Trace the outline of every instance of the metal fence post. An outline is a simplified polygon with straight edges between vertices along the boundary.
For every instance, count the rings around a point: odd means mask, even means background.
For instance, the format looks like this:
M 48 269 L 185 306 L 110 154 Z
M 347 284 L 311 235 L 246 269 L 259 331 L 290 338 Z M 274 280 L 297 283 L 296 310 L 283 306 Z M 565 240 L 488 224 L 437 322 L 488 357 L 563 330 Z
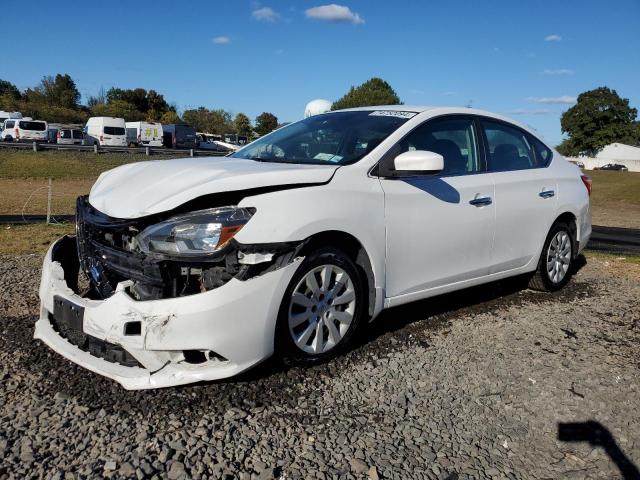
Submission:
M 194 157 L 194 149 L 190 149 L 190 157 Z
M 49 178 L 48 183 L 48 191 L 47 204 L 47 208 L 46 225 L 50 224 L 51 213 L 52 193 L 52 180 L 53 179 Z
M 150 154 L 150 147 L 148 146 L 145 147 L 145 152 L 146 156 L 149 156 Z
M 94 153 L 95 154 L 99 153 L 98 152 L 98 145 L 96 144 L 95 143 L 93 147 Z
M 38 146 L 37 142 L 34 141 L 33 144 L 33 151 L 36 152 L 38 151 Z

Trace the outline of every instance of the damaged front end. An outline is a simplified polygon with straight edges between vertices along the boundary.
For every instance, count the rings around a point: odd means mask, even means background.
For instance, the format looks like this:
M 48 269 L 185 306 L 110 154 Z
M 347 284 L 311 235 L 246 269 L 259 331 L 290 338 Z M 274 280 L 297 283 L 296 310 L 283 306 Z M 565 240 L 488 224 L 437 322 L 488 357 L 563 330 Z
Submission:
M 129 389 L 153 388 L 229 377 L 249 368 L 272 354 L 275 324 L 283 293 L 298 265 L 303 242 L 250 245 L 243 245 L 233 239 L 233 234 L 240 229 L 247 216 L 230 215 L 231 209 L 222 211 L 223 221 L 206 223 L 204 234 L 201 228 L 202 212 L 210 216 L 212 208 L 184 214 L 172 212 L 135 219 L 120 219 L 109 217 L 93 208 L 85 196 L 77 200 L 77 236 L 60 238 L 49 250 L 45 258 L 40 289 L 41 313 L 34 336 L 65 357 L 93 371 L 114 379 Z M 222 219 L 219 207 L 212 213 Z
M 93 208 L 86 197 L 79 197 L 77 203 L 77 242 L 80 265 L 91 282 L 91 290 L 85 294 L 92 298 L 106 299 L 113 294 L 118 283 L 128 280 L 132 282 L 129 290 L 133 298 L 140 300 L 151 300 L 179 297 L 205 292 L 222 286 L 233 278 L 244 281 L 288 264 L 298 254 L 301 242 L 252 245 L 241 245 L 231 237 L 242 227 L 242 223 L 223 228 L 216 248 L 206 252 L 192 247 L 184 247 L 189 253 L 179 252 L 175 246 L 178 242 L 159 241 L 144 234 L 152 229 L 159 230 L 162 225 L 171 225 L 169 215 L 156 215 L 140 219 L 128 220 L 111 218 Z

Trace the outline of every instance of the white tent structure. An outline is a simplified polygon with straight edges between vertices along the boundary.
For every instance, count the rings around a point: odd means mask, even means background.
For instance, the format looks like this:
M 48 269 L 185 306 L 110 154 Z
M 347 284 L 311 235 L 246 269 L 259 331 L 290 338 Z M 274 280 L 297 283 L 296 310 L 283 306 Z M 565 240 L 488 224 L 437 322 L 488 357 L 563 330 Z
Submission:
M 583 156 L 573 159 L 584 163 L 586 169 L 591 169 L 611 163 L 621 164 L 626 166 L 631 171 L 640 172 L 640 147 L 632 146 L 620 143 L 613 143 L 603 148 L 595 157 L 587 157 Z

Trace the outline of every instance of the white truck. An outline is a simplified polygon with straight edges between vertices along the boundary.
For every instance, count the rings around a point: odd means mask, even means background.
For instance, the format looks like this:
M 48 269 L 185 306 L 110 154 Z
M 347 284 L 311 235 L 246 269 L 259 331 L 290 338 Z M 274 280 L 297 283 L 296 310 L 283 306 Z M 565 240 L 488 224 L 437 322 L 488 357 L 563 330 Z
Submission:
M 91 117 L 88 120 L 84 130 L 85 138 L 85 144 L 104 146 L 127 146 L 126 125 L 123 118 L 107 117 Z
M 163 129 L 161 123 L 153 122 L 135 121 L 137 122 L 126 122 L 126 130 L 127 144 L 131 146 L 142 146 L 161 147 L 163 138 Z

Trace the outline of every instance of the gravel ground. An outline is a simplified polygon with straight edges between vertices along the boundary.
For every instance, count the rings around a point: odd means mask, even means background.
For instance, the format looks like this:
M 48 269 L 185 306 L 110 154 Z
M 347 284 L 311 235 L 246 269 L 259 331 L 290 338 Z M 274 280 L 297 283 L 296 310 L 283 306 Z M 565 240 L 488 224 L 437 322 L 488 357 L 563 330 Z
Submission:
M 0 257 L 0 479 L 36 477 L 65 478 L 109 477 L 114 478 L 390 478 L 614 478 L 623 476 L 613 460 L 640 462 L 640 396 L 639 391 L 640 289 L 637 279 L 623 276 L 602 257 L 590 259 L 564 291 L 551 295 L 523 290 L 520 282 L 510 280 L 390 310 L 372 324 L 360 347 L 332 363 L 309 369 L 287 369 L 272 361 L 241 377 L 220 382 L 155 391 L 127 392 L 116 384 L 73 365 L 30 338 L 37 311 L 37 287 L 40 259 L 36 256 Z M 572 432 L 564 441 L 558 439 L 559 422 L 600 422 Z

